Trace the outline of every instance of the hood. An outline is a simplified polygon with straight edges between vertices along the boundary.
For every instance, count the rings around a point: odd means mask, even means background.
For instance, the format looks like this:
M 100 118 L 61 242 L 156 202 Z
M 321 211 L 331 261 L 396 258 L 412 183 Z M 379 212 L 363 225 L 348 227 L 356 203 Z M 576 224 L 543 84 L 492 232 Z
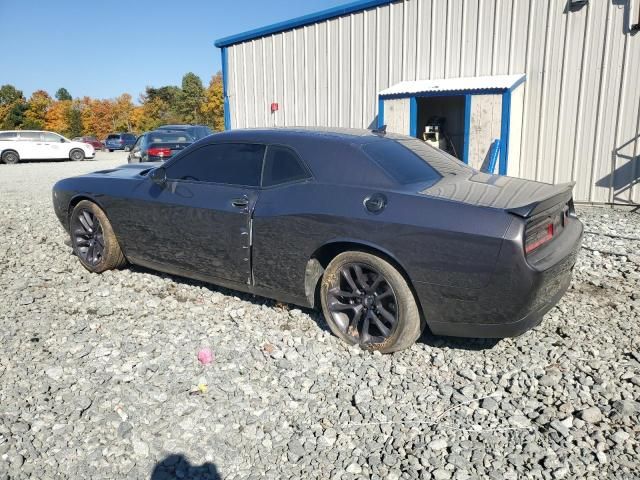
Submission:
M 477 206 L 508 210 L 512 213 L 525 217 L 531 216 L 558 203 L 570 200 L 575 182 L 555 185 L 546 183 L 473 171 L 471 174 L 461 174 L 445 176 L 441 180 L 421 191 L 421 194 Z
M 141 163 L 125 164 L 112 169 L 102 170 L 90 173 L 89 176 L 106 176 L 122 178 L 127 178 L 144 177 L 151 170 L 159 166 L 158 162 L 143 162 Z

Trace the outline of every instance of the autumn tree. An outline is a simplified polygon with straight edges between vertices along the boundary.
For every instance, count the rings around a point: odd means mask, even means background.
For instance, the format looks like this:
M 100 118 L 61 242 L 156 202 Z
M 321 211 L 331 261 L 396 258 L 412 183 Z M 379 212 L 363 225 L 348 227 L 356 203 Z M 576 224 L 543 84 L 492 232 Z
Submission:
M 223 81 L 221 72 L 218 73 L 212 77 L 208 87 L 204 93 L 204 99 L 200 108 L 202 115 L 203 122 L 210 126 L 213 130 L 218 131 L 224 130 L 224 109 L 223 86 Z
M 55 98 L 59 101 L 71 101 L 72 97 L 66 88 L 62 87 L 56 91 Z
M 52 103 L 46 112 L 45 117 L 45 129 L 68 135 L 69 127 L 69 118 L 72 102 L 71 100 L 60 100 Z
M 132 131 L 132 116 L 134 108 L 131 95 L 125 93 L 116 98 L 113 104 L 113 116 L 112 123 L 114 131 Z
M 52 103 L 52 99 L 46 91 L 42 90 L 36 90 L 29 99 L 24 122 L 22 126 L 26 129 L 43 129 L 46 123 L 46 113 Z

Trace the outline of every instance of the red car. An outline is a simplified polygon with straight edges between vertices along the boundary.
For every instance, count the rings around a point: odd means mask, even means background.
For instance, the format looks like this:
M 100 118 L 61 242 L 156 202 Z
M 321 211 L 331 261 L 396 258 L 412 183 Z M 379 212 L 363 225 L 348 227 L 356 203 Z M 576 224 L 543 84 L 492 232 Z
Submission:
M 71 140 L 86 143 L 92 145 L 96 151 L 100 150 L 104 150 L 105 146 L 104 143 L 97 139 L 96 137 L 92 136 L 85 136 L 81 137 L 76 137 Z

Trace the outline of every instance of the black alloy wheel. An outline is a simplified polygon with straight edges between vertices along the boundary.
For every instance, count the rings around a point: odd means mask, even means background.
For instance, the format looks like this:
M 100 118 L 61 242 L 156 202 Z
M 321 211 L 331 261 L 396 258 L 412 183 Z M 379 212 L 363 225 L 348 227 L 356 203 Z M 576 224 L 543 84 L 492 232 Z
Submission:
M 382 273 L 372 266 L 362 263 L 347 263 L 340 268 L 337 276 L 327 292 L 327 307 L 334 323 L 342 333 L 348 336 L 353 342 L 361 345 L 382 344 L 393 334 L 398 324 L 398 302 L 396 294 L 392 286 Z
M 104 255 L 105 243 L 102 225 L 96 215 L 88 209 L 82 209 L 79 214 L 73 217 L 72 232 L 73 241 L 76 253 L 90 266 L 97 266 L 102 260 Z

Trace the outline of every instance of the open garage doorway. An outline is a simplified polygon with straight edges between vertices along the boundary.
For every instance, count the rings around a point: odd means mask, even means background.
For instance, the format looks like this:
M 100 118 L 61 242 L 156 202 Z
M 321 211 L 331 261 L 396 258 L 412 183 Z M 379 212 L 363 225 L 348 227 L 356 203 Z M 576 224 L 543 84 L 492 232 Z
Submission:
M 465 109 L 466 99 L 465 95 L 451 95 L 447 96 L 431 96 L 417 97 L 417 116 L 416 137 L 427 141 L 432 145 L 444 150 L 461 160 L 466 160 L 464 156 L 465 146 Z

